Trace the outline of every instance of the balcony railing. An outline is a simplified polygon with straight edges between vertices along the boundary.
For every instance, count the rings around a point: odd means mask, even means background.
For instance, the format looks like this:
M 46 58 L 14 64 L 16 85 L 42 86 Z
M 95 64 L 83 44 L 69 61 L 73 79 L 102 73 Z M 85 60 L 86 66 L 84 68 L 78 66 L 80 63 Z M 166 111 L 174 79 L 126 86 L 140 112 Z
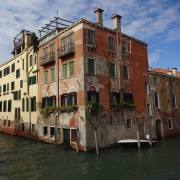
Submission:
M 68 44 L 62 45 L 61 49 L 60 47 L 60 52 L 59 57 L 61 58 L 65 58 L 74 54 L 75 52 L 74 47 L 74 43 L 72 42 L 70 43 L 66 43 Z
M 50 52 L 52 53 L 49 53 L 45 55 L 40 58 L 40 66 L 44 66 L 55 63 L 55 52 Z

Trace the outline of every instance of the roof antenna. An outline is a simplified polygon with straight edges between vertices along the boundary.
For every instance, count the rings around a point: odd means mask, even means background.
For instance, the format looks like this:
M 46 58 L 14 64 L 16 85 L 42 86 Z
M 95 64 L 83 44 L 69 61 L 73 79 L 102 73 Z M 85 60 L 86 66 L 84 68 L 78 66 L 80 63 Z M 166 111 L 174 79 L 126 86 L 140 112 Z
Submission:
M 59 17 L 59 10 L 57 8 L 57 17 Z

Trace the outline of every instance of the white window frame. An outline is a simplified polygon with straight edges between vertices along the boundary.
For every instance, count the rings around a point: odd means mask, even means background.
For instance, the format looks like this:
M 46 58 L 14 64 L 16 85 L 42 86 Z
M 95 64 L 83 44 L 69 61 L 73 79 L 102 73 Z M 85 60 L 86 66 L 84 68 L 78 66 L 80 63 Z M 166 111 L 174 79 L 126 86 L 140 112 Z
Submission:
M 96 42 L 95 37 L 95 32 L 97 32 L 93 29 L 87 29 L 87 44 L 91 46 L 94 45 L 95 45 Z M 88 31 L 92 31 L 94 33 L 93 40 L 92 44 L 88 42 Z
M 64 79 L 72 77 L 76 76 L 75 75 L 75 61 L 74 60 L 72 61 L 70 61 L 62 64 L 62 78 Z M 72 62 L 74 63 L 74 74 L 70 76 L 70 71 L 69 64 Z M 67 77 L 64 77 L 63 74 L 63 65 L 67 64 L 65 65 L 67 65 Z
M 96 67 L 96 62 L 95 58 L 89 57 L 87 59 L 87 74 L 90 75 L 96 75 L 97 74 Z M 88 64 L 89 59 L 95 60 L 94 61 L 94 72 L 95 70 L 94 74 L 88 72 L 89 68 L 89 62 Z

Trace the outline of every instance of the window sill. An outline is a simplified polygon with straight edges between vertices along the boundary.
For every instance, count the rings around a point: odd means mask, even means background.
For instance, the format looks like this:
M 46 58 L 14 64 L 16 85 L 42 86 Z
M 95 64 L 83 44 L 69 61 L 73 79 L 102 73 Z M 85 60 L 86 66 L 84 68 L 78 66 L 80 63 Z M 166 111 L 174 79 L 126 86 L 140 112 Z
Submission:
M 86 73 L 87 76 L 97 76 L 96 72 L 95 74 L 87 73 Z
M 65 80 L 68 79 L 75 77 L 75 75 L 71 75 L 73 76 L 65 77 L 61 78 L 61 80 Z
M 91 48 L 96 48 L 96 44 L 94 43 L 95 44 L 91 44 L 87 43 L 87 46 Z

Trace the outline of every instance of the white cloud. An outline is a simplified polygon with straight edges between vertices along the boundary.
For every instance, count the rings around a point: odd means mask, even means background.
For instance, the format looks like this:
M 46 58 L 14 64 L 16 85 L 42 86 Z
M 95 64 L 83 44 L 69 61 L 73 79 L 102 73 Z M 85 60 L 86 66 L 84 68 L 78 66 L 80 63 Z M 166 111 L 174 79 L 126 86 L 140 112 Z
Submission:
M 160 53 L 162 52 L 158 49 L 159 50 L 156 50 L 152 52 L 149 53 L 149 58 L 148 56 L 150 66 L 156 63 L 157 63 L 160 58 Z
M 180 16 L 179 10 L 180 6 L 180 3 L 176 3 L 176 5 L 170 4 L 168 0 L 153 0 L 149 1 L 133 0 L 91 0 L 93 1 L 85 0 L 67 0 L 65 1 L 55 0 L 6 0 L 6 1 L 0 0 L 0 62 L 4 61 L 9 57 L 12 47 L 13 38 L 21 29 L 25 29 L 36 32 L 41 27 L 46 23 L 49 22 L 49 19 L 55 16 L 58 9 L 61 17 L 73 20 L 77 20 L 81 18 L 86 18 L 90 20 L 95 20 L 95 16 L 93 11 L 96 7 L 100 7 L 104 9 L 104 24 L 110 27 L 112 26 L 111 15 L 115 13 L 121 14 L 123 18 L 122 20 L 123 24 L 122 28 L 123 32 L 137 37 L 138 38 L 148 41 L 155 36 L 163 33 L 167 34 L 166 38 L 170 40 L 175 40 L 175 35 L 177 35 L 177 27 L 170 28 L 173 24 L 179 22 Z

